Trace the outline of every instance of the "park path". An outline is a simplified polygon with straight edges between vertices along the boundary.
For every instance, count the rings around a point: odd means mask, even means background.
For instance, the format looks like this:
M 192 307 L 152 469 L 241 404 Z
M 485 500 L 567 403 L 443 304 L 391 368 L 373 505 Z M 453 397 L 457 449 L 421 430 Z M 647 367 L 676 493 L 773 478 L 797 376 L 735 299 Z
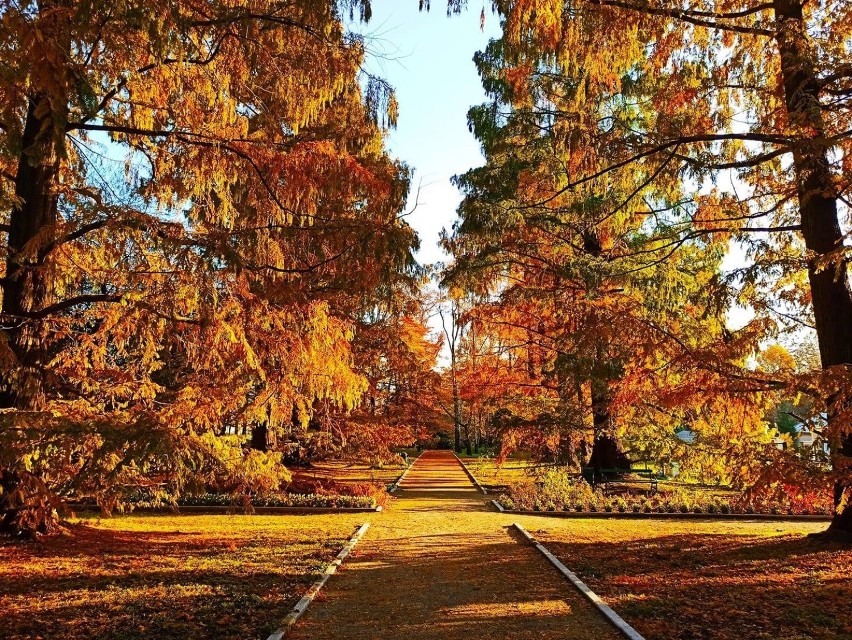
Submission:
M 289 635 L 300 640 L 335 639 L 369 639 L 406 640 L 552 639 L 617 640 L 620 635 L 532 547 L 518 539 L 506 515 L 486 510 L 485 499 L 475 488 L 451 452 L 427 451 L 414 463 L 390 509 L 371 517 L 371 528 L 350 557 Z

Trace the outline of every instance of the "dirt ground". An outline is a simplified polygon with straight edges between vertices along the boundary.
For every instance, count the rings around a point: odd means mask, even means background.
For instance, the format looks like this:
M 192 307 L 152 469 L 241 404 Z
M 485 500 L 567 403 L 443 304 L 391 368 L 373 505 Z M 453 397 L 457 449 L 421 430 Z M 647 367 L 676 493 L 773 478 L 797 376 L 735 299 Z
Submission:
M 516 520 L 543 542 L 648 640 L 852 640 L 847 611 L 851 597 L 852 550 L 805 537 L 826 527 L 824 523 L 794 522 L 567 519 L 497 513 L 473 486 L 450 452 L 426 452 L 410 471 L 391 504 L 381 513 L 263 516 L 134 515 L 80 522 L 69 535 L 34 544 L 0 543 L 0 638 L 173 639 L 265 640 L 358 525 L 368 520 L 372 527 L 290 634 L 298 640 L 333 639 L 399 640 L 550 639 L 616 640 L 620 636 L 537 551 L 508 527 Z
M 516 539 L 514 532 L 508 529 L 511 519 L 486 511 L 486 498 L 476 491 L 450 452 L 429 451 L 422 456 L 404 480 L 399 495 L 388 511 L 372 518 L 372 527 L 338 574 L 328 584 L 320 602 L 315 602 L 289 636 L 301 640 L 363 638 L 445 640 L 479 638 L 546 639 L 582 638 L 590 640 L 614 640 L 621 636 L 531 546 Z

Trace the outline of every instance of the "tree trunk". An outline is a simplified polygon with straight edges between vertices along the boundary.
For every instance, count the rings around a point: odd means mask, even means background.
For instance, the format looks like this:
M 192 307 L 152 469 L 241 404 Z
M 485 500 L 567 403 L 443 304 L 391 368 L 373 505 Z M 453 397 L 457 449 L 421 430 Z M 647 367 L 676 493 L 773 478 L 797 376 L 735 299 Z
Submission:
M 5 276 L 2 280 L 3 298 L 1 311 L 6 342 L 14 359 L 0 380 L 0 408 L 36 411 L 43 407 L 44 397 L 46 352 L 41 319 L 34 316 L 52 301 L 52 276 L 48 259 L 57 221 L 58 179 L 68 104 L 64 90 L 67 86 L 68 70 L 55 62 L 67 59 L 70 48 L 71 29 L 68 23 L 71 9 L 69 3 L 46 0 L 40 3 L 36 26 L 43 36 L 31 52 L 34 77 L 44 83 L 30 87 L 15 181 L 16 202 L 10 211 Z M 3 487 L 0 497 L 0 529 L 19 534 L 47 533 L 59 524 L 54 508 L 57 502 L 41 479 L 19 465 L 0 469 Z
M 593 380 L 591 386 L 594 439 L 589 465 L 594 469 L 596 476 L 599 469 L 620 469 L 629 468 L 630 462 L 621 450 L 615 438 L 611 432 L 611 423 L 609 409 L 609 392 L 607 380 Z
M 570 430 L 564 426 L 560 429 L 556 461 L 558 464 L 570 467 L 576 466 L 574 444 Z
M 844 260 L 820 267 L 820 260 L 840 247 L 843 237 L 838 220 L 837 193 L 830 167 L 825 130 L 819 99 L 819 85 L 803 22 L 802 3 L 795 0 L 775 0 L 774 5 L 784 93 L 790 129 L 801 136 L 793 152 L 803 239 L 809 252 L 808 273 L 822 365 L 823 369 L 843 365 L 852 366 L 852 292 L 849 285 L 848 263 Z M 848 465 L 852 456 L 852 437 L 846 434 L 835 440 L 831 459 L 839 478 L 835 487 L 835 506 L 839 506 L 844 495 L 852 489 Z M 848 500 L 845 509 L 834 517 L 830 530 L 852 534 L 852 500 Z M 829 398 L 829 426 L 833 427 L 831 418 L 844 398 Z
M 460 401 L 458 384 L 455 373 L 455 366 L 453 362 L 452 381 L 453 407 L 454 431 L 454 451 L 459 454 L 462 450 L 461 402 Z
M 53 116 L 49 98 L 42 93 L 30 99 L 22 140 L 23 151 L 20 157 L 16 179 L 16 195 L 20 203 L 11 210 L 8 238 L 8 252 L 3 290 L 2 312 L 8 325 L 8 343 L 17 360 L 15 370 L 6 378 L 1 400 L 5 408 L 38 409 L 43 398 L 43 367 L 46 355 L 40 340 L 40 322 L 29 316 L 45 307 L 50 301 L 52 289 L 46 247 L 54 238 L 55 225 L 57 221 L 57 196 L 55 188 L 59 167 L 59 158 L 53 126 Z
M 596 473 L 602 469 L 630 469 L 630 461 L 620 449 L 616 440 L 612 436 L 605 434 L 601 434 L 595 438 L 589 464 L 594 469 Z
M 252 428 L 251 441 L 251 448 L 258 451 L 267 452 L 269 448 L 268 438 L 269 434 L 268 426 L 265 423 L 256 425 Z

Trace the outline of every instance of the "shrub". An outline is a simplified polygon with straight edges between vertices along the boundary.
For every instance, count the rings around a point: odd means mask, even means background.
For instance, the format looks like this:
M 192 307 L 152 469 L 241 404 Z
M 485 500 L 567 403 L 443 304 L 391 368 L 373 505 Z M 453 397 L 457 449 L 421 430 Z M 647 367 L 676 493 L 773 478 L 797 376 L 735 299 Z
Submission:
M 793 515 L 815 513 L 832 514 L 831 497 L 810 493 L 790 491 L 784 495 L 774 494 L 771 500 L 747 493 L 743 496 L 731 495 L 714 495 L 707 491 L 681 486 L 666 487 L 665 491 L 649 496 L 627 493 L 609 498 L 593 488 L 584 481 L 560 469 L 548 471 L 535 482 L 529 480 L 511 485 L 508 494 L 499 498 L 505 508 L 524 510 L 549 510 L 587 512 L 649 513 L 766 514 L 788 514 Z
M 508 496 L 514 508 L 521 510 L 568 510 L 581 504 L 580 511 L 583 506 L 597 500 L 594 490 L 584 481 L 572 476 L 563 470 L 559 469 L 552 469 L 542 475 L 538 482 L 527 480 L 510 484 Z
M 368 482 L 362 482 L 349 485 L 345 488 L 347 494 L 356 497 L 365 497 L 372 498 L 376 506 L 386 507 L 390 497 L 385 487 L 381 485 Z
M 187 496 L 178 501 L 178 506 L 243 506 L 264 507 L 305 507 L 328 508 L 373 508 L 377 505 L 375 498 L 370 496 L 323 495 L 311 494 L 290 494 L 278 493 L 261 496 L 255 496 L 241 503 L 235 496 L 227 494 L 214 494 L 209 493 L 192 496 Z
M 513 510 L 516 508 L 515 503 L 511 496 L 507 494 L 500 494 L 497 499 L 498 503 L 505 509 Z

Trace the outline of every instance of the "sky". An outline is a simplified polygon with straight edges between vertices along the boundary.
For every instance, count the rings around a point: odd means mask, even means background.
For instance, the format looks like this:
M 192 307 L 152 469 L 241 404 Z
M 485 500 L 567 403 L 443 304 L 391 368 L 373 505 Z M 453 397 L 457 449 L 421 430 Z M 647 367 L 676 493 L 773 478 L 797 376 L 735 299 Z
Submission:
M 368 24 L 349 24 L 350 28 L 365 35 L 368 54 L 366 70 L 387 80 L 395 89 L 399 105 L 398 127 L 390 132 L 388 145 L 391 155 L 401 159 L 415 170 L 407 211 L 412 211 L 406 219 L 419 234 L 421 245 L 417 258 L 422 265 L 449 260 L 438 245 L 440 231 L 451 227 L 461 195 L 449 180 L 452 176 L 484 163 L 479 144 L 467 127 L 467 110 L 486 100 L 473 60 L 474 53 L 485 48 L 490 38 L 499 37 L 499 19 L 487 9 L 484 31 L 480 29 L 480 5 L 471 0 L 468 9 L 460 15 L 447 17 L 445 0 L 432 0 L 431 12 L 419 12 L 417 0 L 371 0 L 372 18 Z M 728 323 L 733 328 L 741 327 L 754 317 L 753 310 L 734 306 L 728 312 Z M 724 262 L 723 269 L 740 268 L 746 261 L 743 247 L 734 245 Z
M 484 163 L 479 144 L 467 128 L 467 112 L 470 107 L 486 100 L 472 59 L 475 52 L 485 48 L 489 38 L 499 35 L 497 17 L 487 12 L 484 32 L 480 30 L 480 7 L 471 1 L 468 11 L 448 19 L 444 0 L 433 0 L 431 12 L 419 12 L 417 0 L 372 0 L 372 21 L 356 28 L 367 37 L 367 47 L 370 54 L 366 66 L 368 72 L 385 78 L 395 88 L 399 105 L 398 127 L 390 133 L 388 144 L 391 153 L 405 162 L 415 170 L 407 211 L 414 211 L 406 218 L 420 236 L 421 246 L 417 256 L 422 265 L 448 259 L 437 245 L 441 229 L 451 227 L 461 196 L 449 178 Z

